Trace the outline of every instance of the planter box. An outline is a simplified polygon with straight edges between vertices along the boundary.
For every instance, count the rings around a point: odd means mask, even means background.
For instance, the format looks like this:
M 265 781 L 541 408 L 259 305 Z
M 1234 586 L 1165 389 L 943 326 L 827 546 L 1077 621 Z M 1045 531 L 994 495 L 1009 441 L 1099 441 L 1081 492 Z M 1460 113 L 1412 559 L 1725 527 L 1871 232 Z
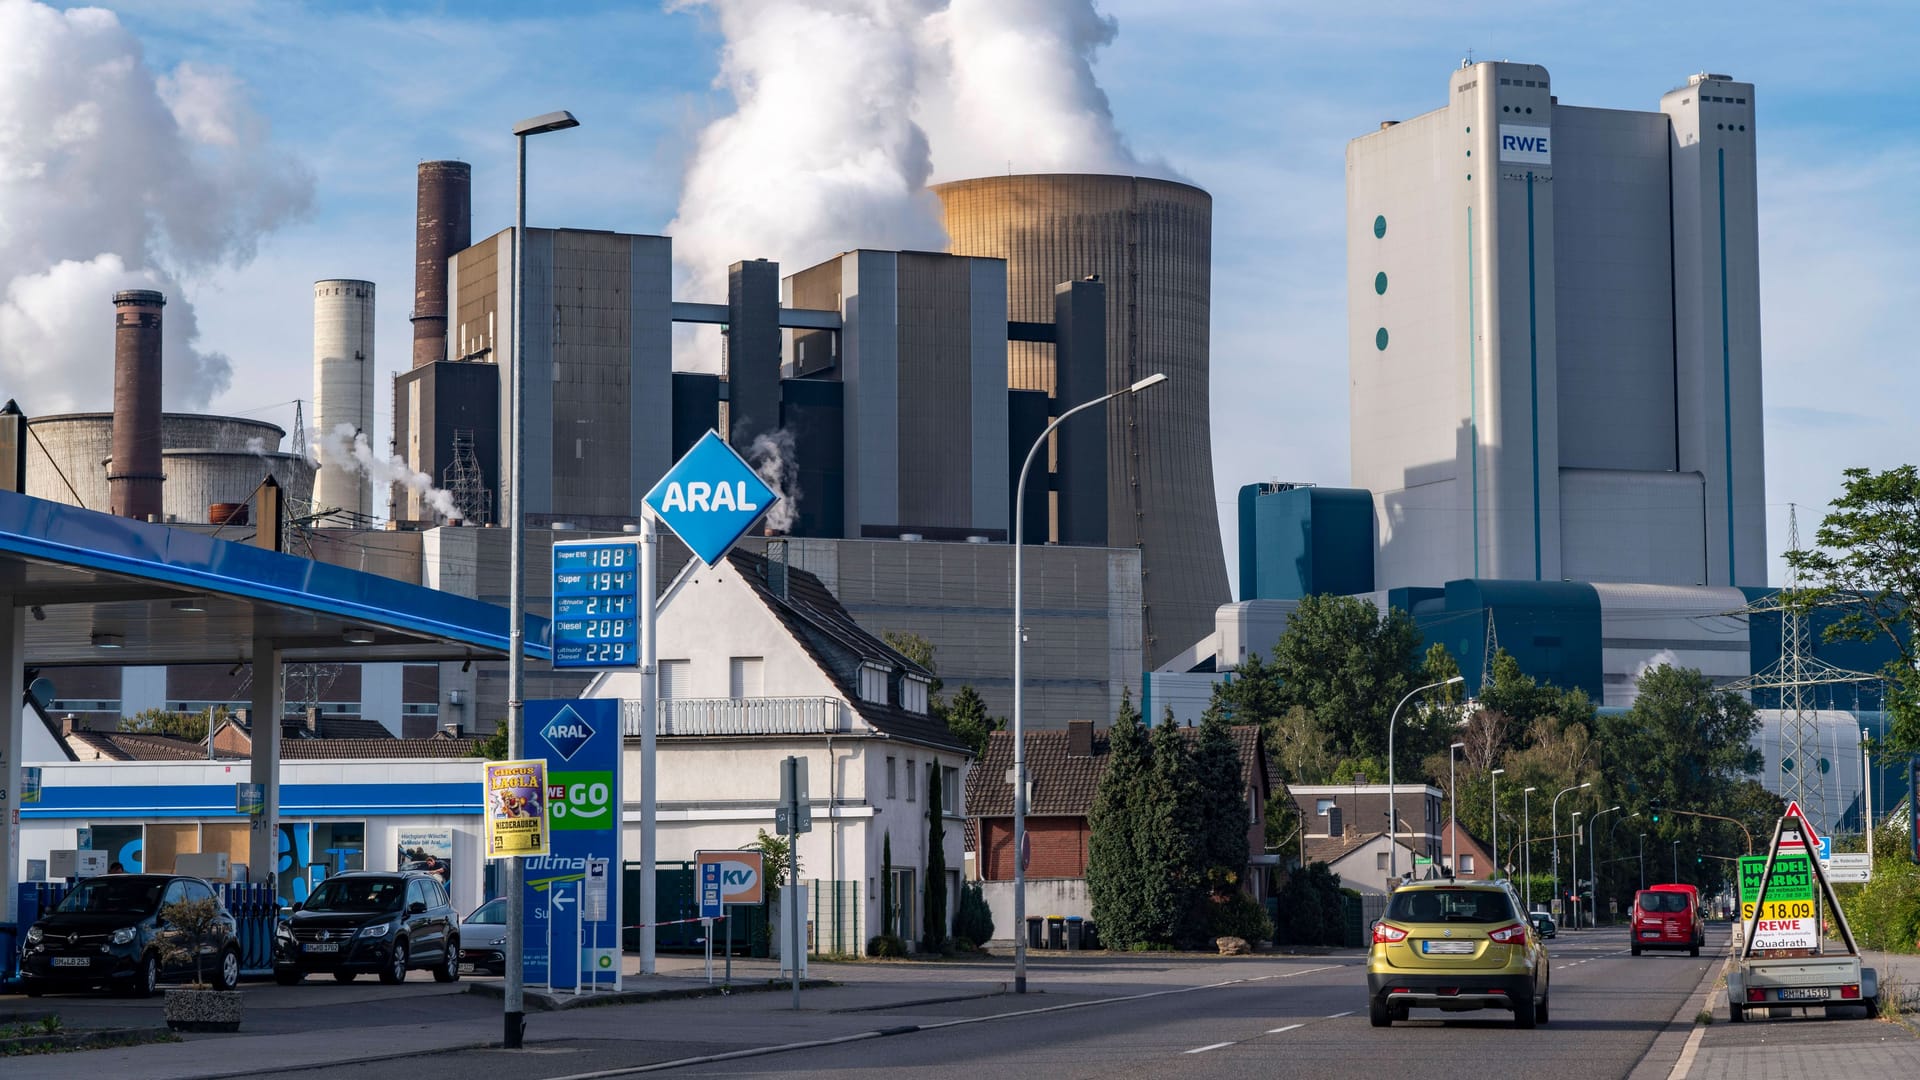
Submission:
M 164 1000 L 165 1019 L 169 1028 L 176 1031 L 199 1032 L 235 1032 L 240 1029 L 243 1007 L 243 996 L 240 992 L 188 988 L 166 990 Z

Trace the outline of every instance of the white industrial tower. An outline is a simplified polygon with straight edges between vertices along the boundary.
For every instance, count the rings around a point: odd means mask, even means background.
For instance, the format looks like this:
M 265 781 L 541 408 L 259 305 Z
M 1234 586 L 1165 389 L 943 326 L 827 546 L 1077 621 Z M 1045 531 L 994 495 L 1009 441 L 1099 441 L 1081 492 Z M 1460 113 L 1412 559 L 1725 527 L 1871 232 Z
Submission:
M 372 515 L 371 492 L 367 476 L 347 461 L 333 460 L 325 450 L 328 441 L 343 424 L 373 440 L 375 283 L 361 280 L 329 279 L 314 283 L 314 442 L 321 447 L 313 491 L 315 511 L 332 511 L 319 518 L 319 524 L 366 524 Z M 309 447 L 295 447 L 296 452 L 309 452 Z

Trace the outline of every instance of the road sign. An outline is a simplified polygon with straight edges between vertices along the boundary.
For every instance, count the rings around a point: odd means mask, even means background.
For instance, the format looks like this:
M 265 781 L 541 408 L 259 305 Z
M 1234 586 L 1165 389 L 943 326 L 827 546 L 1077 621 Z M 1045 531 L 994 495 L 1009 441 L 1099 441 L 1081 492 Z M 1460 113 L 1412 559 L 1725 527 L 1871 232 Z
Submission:
M 700 863 L 700 880 L 699 917 L 705 919 L 719 918 L 723 912 L 721 866 L 718 862 Z
M 717 881 L 718 903 L 726 905 L 752 905 L 761 903 L 764 896 L 763 885 L 764 853 L 757 850 L 709 850 L 696 852 L 696 862 L 701 871 L 703 902 L 710 868 Z
M 663 476 L 645 498 L 646 505 L 708 566 L 714 565 L 779 497 L 726 441 L 711 429 Z
M 638 666 L 639 580 L 637 542 L 620 540 L 564 541 L 553 546 L 552 596 L 553 600 L 552 633 L 553 664 L 554 668 L 632 668 Z
M 582 920 L 589 922 L 604 922 L 607 917 L 610 860 L 606 858 L 589 858 L 587 862 L 586 885 L 582 903 Z
M 1798 849 L 1802 847 L 1821 848 L 1830 842 L 1819 834 L 1796 800 L 1791 800 L 1786 808 L 1785 816 L 1799 822 L 1799 838 L 1783 838 L 1780 845 L 1782 849 Z
M 529 860 L 523 865 L 523 977 L 528 984 L 572 985 L 567 956 L 578 956 L 574 943 L 601 948 L 618 944 L 619 884 L 611 870 L 621 865 L 620 805 L 622 749 L 620 702 L 614 699 L 528 700 L 523 711 L 528 755 L 544 765 L 544 790 L 551 845 L 549 857 Z M 618 964 L 608 968 L 585 962 L 586 981 L 597 988 L 618 989 Z M 562 924 L 552 928 L 553 951 L 544 951 L 549 931 L 546 920 L 550 895 Z

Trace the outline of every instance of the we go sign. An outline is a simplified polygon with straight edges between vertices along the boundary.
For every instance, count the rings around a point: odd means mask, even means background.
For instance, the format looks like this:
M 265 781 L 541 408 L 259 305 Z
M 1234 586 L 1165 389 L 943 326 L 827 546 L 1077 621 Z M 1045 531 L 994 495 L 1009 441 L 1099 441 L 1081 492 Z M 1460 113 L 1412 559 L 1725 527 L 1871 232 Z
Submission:
M 721 904 L 753 905 L 762 903 L 765 895 L 763 878 L 764 862 L 763 852 L 755 850 L 727 850 L 723 851 L 701 851 L 696 853 L 700 881 L 706 881 L 710 873 L 718 875 Z M 714 866 L 715 870 L 709 871 L 708 866 Z

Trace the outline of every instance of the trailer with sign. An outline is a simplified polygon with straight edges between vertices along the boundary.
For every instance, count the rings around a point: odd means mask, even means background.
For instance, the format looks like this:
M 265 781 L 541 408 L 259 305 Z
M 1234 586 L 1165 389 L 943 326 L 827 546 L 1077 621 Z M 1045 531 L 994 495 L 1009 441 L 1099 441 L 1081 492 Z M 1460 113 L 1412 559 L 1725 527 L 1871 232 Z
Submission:
M 1741 859 L 1741 934 L 1736 965 L 1727 975 L 1729 1015 L 1734 1023 L 1744 1022 L 1751 1010 L 1763 1009 L 1776 1016 L 1793 1008 L 1822 1007 L 1831 1015 L 1842 1007 L 1862 1007 L 1868 1019 L 1878 1015 L 1879 1002 L 1876 971 L 1863 966 L 1859 950 L 1818 854 L 1822 840 L 1794 802 L 1778 823 L 1766 857 Z M 1821 930 L 1823 915 L 1838 929 L 1844 953 L 1831 948 Z

